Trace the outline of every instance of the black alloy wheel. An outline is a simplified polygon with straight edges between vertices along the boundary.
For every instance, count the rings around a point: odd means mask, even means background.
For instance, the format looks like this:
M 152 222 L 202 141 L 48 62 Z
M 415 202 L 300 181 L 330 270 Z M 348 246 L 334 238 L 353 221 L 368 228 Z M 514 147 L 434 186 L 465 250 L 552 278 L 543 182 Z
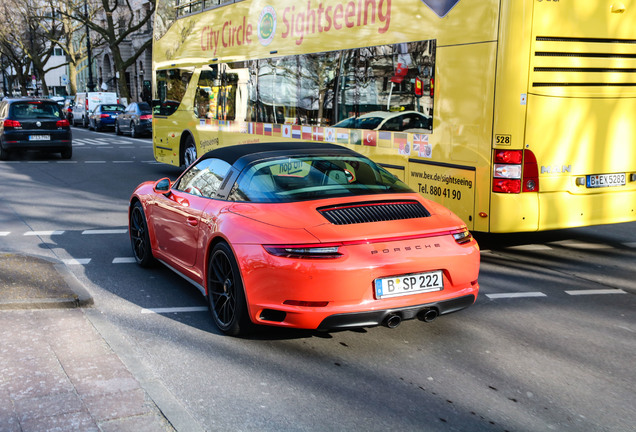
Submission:
M 238 265 L 230 248 L 227 244 L 222 242 L 216 245 L 212 252 L 208 267 L 207 287 L 208 293 L 208 304 L 214 321 L 218 328 L 224 333 L 231 336 L 243 335 L 249 331 L 251 324 L 248 314 L 243 285 Z
M 150 267 L 155 261 L 152 253 L 147 224 L 142 206 L 140 202 L 135 202 L 130 213 L 130 220 L 129 227 L 131 243 L 132 248 L 136 262 L 142 267 Z
M 3 149 L 1 143 L 0 146 L 0 160 L 4 161 L 8 160 L 10 155 L 10 151 L 8 150 Z
M 72 150 L 72 146 L 61 151 L 61 155 L 62 159 L 71 159 L 73 151 Z

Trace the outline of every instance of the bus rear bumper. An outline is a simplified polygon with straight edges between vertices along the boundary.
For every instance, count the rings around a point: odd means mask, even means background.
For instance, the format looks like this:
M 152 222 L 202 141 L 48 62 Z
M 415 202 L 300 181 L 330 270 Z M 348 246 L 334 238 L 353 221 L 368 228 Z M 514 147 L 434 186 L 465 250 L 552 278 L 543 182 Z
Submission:
M 549 192 L 512 194 L 492 194 L 490 224 L 490 232 L 497 233 L 542 231 L 596 225 L 636 221 L 636 184 L 629 182 L 623 189 L 604 190 L 593 193 Z

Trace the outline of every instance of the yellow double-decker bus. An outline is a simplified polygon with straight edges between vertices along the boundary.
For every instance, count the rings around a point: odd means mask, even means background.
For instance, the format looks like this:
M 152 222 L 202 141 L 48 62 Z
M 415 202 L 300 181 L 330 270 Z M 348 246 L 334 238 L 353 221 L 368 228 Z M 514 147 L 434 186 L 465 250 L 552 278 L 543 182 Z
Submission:
M 636 5 L 635 1 L 601 0 L 574 1 L 554 0 L 158 0 L 153 51 L 154 97 L 153 142 L 156 161 L 181 166 L 217 146 L 288 140 L 326 141 L 346 145 L 375 160 L 426 197 L 441 203 L 461 217 L 472 230 L 487 232 L 523 232 L 631 221 L 636 220 Z

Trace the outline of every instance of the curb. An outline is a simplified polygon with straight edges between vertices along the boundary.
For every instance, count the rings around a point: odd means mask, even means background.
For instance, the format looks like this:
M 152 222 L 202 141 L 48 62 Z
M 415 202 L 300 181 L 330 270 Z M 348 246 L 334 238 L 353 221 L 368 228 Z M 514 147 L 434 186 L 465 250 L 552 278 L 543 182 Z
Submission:
M 0 300 L 0 310 L 16 310 L 39 309 L 56 309 L 89 307 L 94 304 L 93 298 L 82 284 L 76 278 L 64 264 L 57 260 L 42 256 L 32 254 L 18 253 L 7 251 L 0 251 L 0 255 L 16 257 L 22 257 L 36 259 L 51 264 L 52 268 L 63 280 L 70 291 L 69 295 L 61 297 L 17 299 L 5 300 Z

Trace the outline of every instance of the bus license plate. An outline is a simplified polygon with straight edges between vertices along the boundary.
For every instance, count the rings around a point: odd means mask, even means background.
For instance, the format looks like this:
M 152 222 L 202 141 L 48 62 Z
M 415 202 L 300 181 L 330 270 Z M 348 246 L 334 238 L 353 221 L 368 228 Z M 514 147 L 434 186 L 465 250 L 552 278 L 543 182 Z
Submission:
M 442 271 L 435 271 L 431 272 L 404 275 L 396 277 L 375 279 L 375 293 L 377 299 L 417 294 L 427 292 L 431 292 L 443 290 L 443 282 Z
M 32 135 L 28 137 L 30 141 L 49 141 L 50 139 L 50 135 Z
M 599 188 L 603 187 L 626 186 L 626 173 L 618 173 L 616 174 L 610 174 L 588 175 L 587 178 L 587 188 Z

